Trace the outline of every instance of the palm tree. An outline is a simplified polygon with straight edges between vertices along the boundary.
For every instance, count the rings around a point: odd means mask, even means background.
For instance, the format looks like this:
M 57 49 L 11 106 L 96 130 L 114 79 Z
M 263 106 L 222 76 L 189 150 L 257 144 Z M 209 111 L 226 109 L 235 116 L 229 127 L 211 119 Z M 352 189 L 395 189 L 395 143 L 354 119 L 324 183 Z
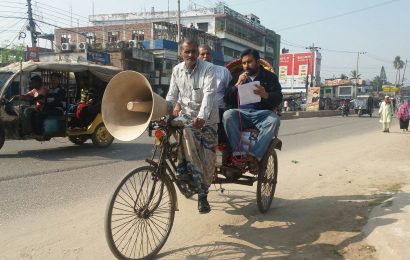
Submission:
M 394 67 L 396 70 L 396 76 L 395 85 L 398 85 L 400 80 L 400 71 L 404 66 L 404 61 L 402 61 L 400 56 L 396 56 L 393 62 Z
M 355 70 L 351 71 L 350 74 L 351 78 L 357 79 L 360 78 L 361 74 L 357 74 L 357 71 Z

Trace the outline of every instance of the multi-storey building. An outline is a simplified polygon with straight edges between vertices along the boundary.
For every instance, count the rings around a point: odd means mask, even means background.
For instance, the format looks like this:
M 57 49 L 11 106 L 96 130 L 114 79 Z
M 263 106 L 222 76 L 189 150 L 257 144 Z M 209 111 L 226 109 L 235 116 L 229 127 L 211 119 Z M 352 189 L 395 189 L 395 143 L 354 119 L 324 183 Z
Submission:
M 219 38 L 220 40 L 220 49 L 223 54 L 223 62 L 227 63 L 238 57 L 242 51 L 248 48 L 253 48 L 259 51 L 263 57 L 271 63 L 275 71 L 278 71 L 279 64 L 280 40 L 280 36 L 273 31 L 268 29 L 262 25 L 259 18 L 255 15 L 243 15 L 237 12 L 223 4 L 219 4 L 214 8 L 204 8 L 192 10 L 180 11 L 180 20 L 184 28 L 181 33 L 184 38 L 191 28 L 197 30 Z M 174 11 L 168 11 L 156 12 L 153 8 L 150 12 L 111 14 L 103 14 L 90 16 L 90 20 L 95 26 L 99 26 L 134 24 L 150 22 L 154 23 L 166 21 L 172 24 L 176 24 L 178 12 Z M 208 43 L 212 39 L 203 38 L 204 42 Z M 177 31 L 175 29 L 174 34 L 176 40 Z
M 57 51 L 57 59 L 69 59 L 79 61 L 93 59 L 103 63 L 108 63 L 121 68 L 135 70 L 147 74 L 155 90 L 161 94 L 166 93 L 172 69 L 178 62 L 178 45 L 176 41 L 178 37 L 177 12 L 156 12 L 153 8 L 150 12 L 93 15 L 88 18 L 93 26 L 73 28 L 55 29 L 55 43 Z M 212 47 L 215 64 L 223 65 L 239 57 L 240 53 L 247 48 L 253 48 L 259 51 L 263 57 L 271 64 L 277 73 L 279 66 L 279 54 L 280 36 L 261 25 L 258 17 L 254 15 L 242 15 L 220 3 L 216 8 L 208 8 L 193 10 L 181 11 L 180 15 L 181 27 L 180 33 L 181 39 L 188 38 L 193 38 L 201 44 L 206 43 Z

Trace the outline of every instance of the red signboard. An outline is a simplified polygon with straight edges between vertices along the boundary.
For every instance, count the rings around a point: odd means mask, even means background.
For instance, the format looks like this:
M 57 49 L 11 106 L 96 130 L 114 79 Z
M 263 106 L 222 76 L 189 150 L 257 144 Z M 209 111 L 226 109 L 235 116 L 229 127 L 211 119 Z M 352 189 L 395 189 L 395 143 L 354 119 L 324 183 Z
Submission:
M 296 75 L 307 74 L 311 75 L 313 70 L 312 62 L 314 62 L 314 53 L 310 52 L 305 52 L 307 53 L 294 53 L 296 54 L 291 53 L 281 54 L 280 57 L 280 61 L 279 66 L 283 66 L 287 67 L 287 74 L 288 76 L 292 75 Z M 305 70 L 306 67 L 306 72 Z
M 27 55 L 26 59 L 29 61 L 30 60 L 37 62 L 40 61 L 39 56 L 39 48 L 35 47 L 27 47 Z
M 315 52 L 304 52 L 302 53 L 286 53 L 280 55 L 279 70 L 279 80 L 281 84 L 283 89 L 289 89 L 297 91 L 305 91 L 307 82 L 312 82 L 312 77 L 316 76 L 313 74 L 314 69 L 315 59 Z

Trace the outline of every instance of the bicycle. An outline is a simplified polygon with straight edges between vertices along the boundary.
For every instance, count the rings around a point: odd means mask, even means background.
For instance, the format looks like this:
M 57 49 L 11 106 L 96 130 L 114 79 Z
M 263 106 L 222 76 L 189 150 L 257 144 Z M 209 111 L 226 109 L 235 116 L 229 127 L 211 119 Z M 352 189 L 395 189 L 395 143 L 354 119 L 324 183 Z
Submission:
M 119 184 L 112 195 L 107 208 L 105 223 L 105 232 L 110 250 L 118 259 L 153 259 L 164 245 L 171 231 L 178 206 L 175 184 L 181 193 L 188 198 L 194 194 L 196 189 L 192 180 L 179 180 L 176 174 L 178 149 L 182 142 L 183 122 L 163 116 L 159 122 L 151 122 L 149 133 L 154 130 L 155 145 L 151 159 L 146 159 L 148 165 L 131 170 Z M 236 161 L 229 158 L 230 162 L 216 165 L 213 182 L 214 184 L 233 183 L 252 186 L 257 180 L 257 204 L 261 213 L 266 213 L 271 205 L 276 188 L 278 172 L 278 161 L 275 149 L 281 150 L 282 143 L 276 136 L 271 142 L 268 150 L 256 169 L 251 161 Z

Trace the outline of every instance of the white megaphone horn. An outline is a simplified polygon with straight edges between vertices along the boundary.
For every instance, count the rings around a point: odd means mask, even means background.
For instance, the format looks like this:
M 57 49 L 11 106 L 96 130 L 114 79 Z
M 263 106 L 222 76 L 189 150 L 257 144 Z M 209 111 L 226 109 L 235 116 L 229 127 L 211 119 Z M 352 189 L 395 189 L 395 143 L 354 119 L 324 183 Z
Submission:
M 133 71 L 123 71 L 113 77 L 108 84 L 102 100 L 102 115 L 104 123 L 111 135 L 120 140 L 125 141 L 129 141 L 138 138 L 148 127 L 150 121 L 159 119 L 167 113 L 167 101 L 153 91 L 147 79 L 140 73 Z

